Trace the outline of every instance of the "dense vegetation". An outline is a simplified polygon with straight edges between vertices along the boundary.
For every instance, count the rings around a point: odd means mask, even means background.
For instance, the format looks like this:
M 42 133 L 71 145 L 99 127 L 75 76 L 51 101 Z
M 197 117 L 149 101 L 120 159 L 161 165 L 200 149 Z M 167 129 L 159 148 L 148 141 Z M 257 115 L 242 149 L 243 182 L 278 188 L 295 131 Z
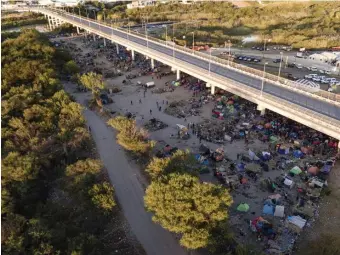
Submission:
M 65 52 L 60 52 L 51 47 L 46 37 L 33 30 L 27 30 L 15 39 L 9 39 L 2 43 L 2 157 L 2 250 L 3 254 L 110 254 L 115 250 L 122 254 L 133 254 L 134 248 L 126 241 L 114 195 L 113 187 L 107 182 L 101 162 L 93 155 L 92 143 L 82 115 L 82 107 L 71 99 L 61 87 L 57 78 L 59 72 L 70 59 Z
M 154 6 L 142 8 L 126 9 L 116 6 L 114 11 L 106 9 L 105 12 L 107 18 L 128 18 L 140 22 L 144 17 L 148 16 L 149 22 L 154 21 L 175 20 L 184 23 L 181 25 L 176 25 L 176 38 L 181 38 L 184 34 L 187 38 L 187 42 L 190 43 L 191 37 L 191 32 L 195 31 L 195 40 L 199 43 L 224 44 L 225 41 L 230 40 L 234 43 L 239 43 L 244 36 L 252 34 L 258 35 L 262 38 L 271 38 L 273 43 L 291 45 L 296 48 L 300 47 L 313 48 L 328 48 L 334 46 L 339 46 L 340 38 L 340 5 L 336 2 L 326 2 L 280 3 L 272 3 L 261 6 L 257 5 L 241 8 L 234 7 L 231 3 L 225 2 L 207 2 L 190 5 L 176 4 L 161 4 Z M 99 14 L 99 19 L 103 16 Z
M 1 29 L 8 29 L 10 28 L 23 26 L 30 25 L 42 24 L 46 24 L 47 22 L 43 15 L 35 13 L 24 13 L 19 16 L 17 15 L 14 16 L 12 15 L 2 17 L 1 22 Z
M 107 123 L 118 131 L 117 142 L 128 151 L 140 156 L 150 159 L 145 171 L 150 177 L 151 183 L 148 187 L 144 198 L 146 209 L 154 213 L 153 220 L 164 228 L 170 231 L 181 235 L 180 244 L 189 249 L 195 249 L 208 247 L 217 250 L 217 244 L 213 241 L 217 238 L 224 239 L 223 235 L 228 231 L 229 235 L 225 241 L 232 243 L 233 241 L 226 223 L 228 216 L 228 207 L 232 204 L 232 199 L 227 190 L 219 185 L 209 184 L 200 182 L 198 175 L 198 163 L 190 152 L 178 150 L 170 157 L 163 158 L 153 157 L 150 152 L 156 143 L 147 139 L 148 135 L 146 131 L 137 127 L 135 121 L 125 117 L 119 116 L 109 120 Z M 221 235 L 221 227 L 223 224 L 224 230 Z

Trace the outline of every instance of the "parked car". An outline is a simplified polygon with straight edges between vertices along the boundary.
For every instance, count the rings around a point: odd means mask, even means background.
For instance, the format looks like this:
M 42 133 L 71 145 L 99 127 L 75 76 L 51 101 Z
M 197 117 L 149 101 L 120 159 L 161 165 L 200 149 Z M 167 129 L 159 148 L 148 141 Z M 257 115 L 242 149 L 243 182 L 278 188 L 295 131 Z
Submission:
M 319 72 L 320 73 L 324 74 L 325 72 L 325 71 L 320 69 Z
M 322 79 L 318 76 L 314 77 L 312 80 L 316 82 L 322 81 L 320 80 Z
M 307 74 L 309 75 L 305 75 L 305 79 L 311 79 L 317 76 L 317 74 Z
M 290 68 L 294 68 L 295 66 L 295 64 L 293 63 L 289 63 L 286 65 Z
M 331 71 L 330 70 L 326 70 L 325 73 L 327 74 L 331 74 Z
M 280 63 L 282 61 L 283 63 L 283 60 L 279 59 L 274 59 L 273 62 L 276 63 Z
M 256 62 L 261 62 L 261 59 L 254 58 L 253 61 Z
M 322 84 L 326 84 L 330 83 L 330 80 L 328 79 L 322 79 L 321 82 Z
M 302 69 L 304 67 L 300 64 L 295 64 L 295 65 L 298 69 Z
M 317 68 L 315 67 L 311 67 L 311 71 L 316 72 L 317 70 Z

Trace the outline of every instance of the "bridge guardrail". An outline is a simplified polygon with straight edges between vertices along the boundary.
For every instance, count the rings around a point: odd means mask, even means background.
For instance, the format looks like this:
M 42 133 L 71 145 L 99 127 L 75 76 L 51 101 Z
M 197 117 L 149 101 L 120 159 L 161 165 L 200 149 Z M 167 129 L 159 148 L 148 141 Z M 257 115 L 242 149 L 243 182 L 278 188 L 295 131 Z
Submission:
M 176 45 L 170 45 L 165 41 L 143 34 L 132 32 L 127 29 L 117 27 L 113 27 L 104 22 L 73 14 L 59 9 L 53 8 L 46 8 L 42 7 L 42 8 L 56 12 L 63 17 L 67 13 L 67 16 L 72 16 L 93 22 L 113 29 L 120 30 L 120 31 L 128 34 L 161 44 L 169 48 L 174 48 L 177 50 L 192 54 L 207 61 L 211 61 L 220 64 L 224 67 L 243 73 L 249 76 L 252 76 L 258 79 L 265 79 L 265 81 L 275 85 L 283 87 L 287 87 L 291 90 L 301 93 L 305 94 L 308 96 L 337 103 L 340 102 L 340 96 L 330 92 L 321 90 L 315 93 L 312 93 L 302 88 L 298 87 L 296 83 L 287 79 L 280 77 L 267 73 L 263 73 L 263 71 L 259 70 L 235 63 L 231 61 L 219 58 L 214 56 L 210 56 L 204 53 L 198 51 L 194 51 L 188 48 L 182 46 Z

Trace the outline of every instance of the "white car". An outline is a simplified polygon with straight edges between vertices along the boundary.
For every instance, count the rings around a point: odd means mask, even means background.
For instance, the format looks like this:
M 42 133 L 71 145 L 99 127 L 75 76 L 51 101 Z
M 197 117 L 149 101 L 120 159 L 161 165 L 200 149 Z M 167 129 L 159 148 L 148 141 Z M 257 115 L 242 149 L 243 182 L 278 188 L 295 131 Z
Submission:
M 305 75 L 305 79 L 311 79 L 317 76 L 317 74 L 307 74 L 309 75 Z
M 317 76 L 312 79 L 312 80 L 317 82 L 321 81 L 321 78 Z
M 316 72 L 318 69 L 315 67 L 311 67 L 311 71 Z
M 322 78 L 321 83 L 326 84 L 330 83 L 330 80 L 328 79 L 323 79 Z
M 331 71 L 327 70 L 324 72 L 327 74 L 331 74 Z
M 324 74 L 325 72 L 325 71 L 320 69 L 319 72 L 320 73 Z
M 296 66 L 298 69 L 302 69 L 304 67 L 300 64 L 296 64 Z

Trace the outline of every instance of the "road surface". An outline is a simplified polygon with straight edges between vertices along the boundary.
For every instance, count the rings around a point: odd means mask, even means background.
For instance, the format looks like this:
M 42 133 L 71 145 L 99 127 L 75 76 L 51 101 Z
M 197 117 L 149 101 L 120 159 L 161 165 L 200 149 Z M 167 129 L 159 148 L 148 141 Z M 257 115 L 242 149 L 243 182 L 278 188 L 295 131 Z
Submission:
M 144 194 L 144 189 L 140 181 L 138 167 L 128 161 L 124 151 L 116 142 L 115 131 L 108 127 L 100 117 L 90 110 L 84 110 L 84 116 L 89 126 L 91 126 L 91 132 L 99 153 L 100 157 L 108 172 L 111 182 L 115 188 L 115 192 L 124 214 L 130 225 L 132 231 L 136 236 L 139 241 L 144 248 L 148 255 L 182 255 L 187 254 L 171 234 L 160 226 L 152 222 L 152 215 L 145 211 L 143 198 Z

